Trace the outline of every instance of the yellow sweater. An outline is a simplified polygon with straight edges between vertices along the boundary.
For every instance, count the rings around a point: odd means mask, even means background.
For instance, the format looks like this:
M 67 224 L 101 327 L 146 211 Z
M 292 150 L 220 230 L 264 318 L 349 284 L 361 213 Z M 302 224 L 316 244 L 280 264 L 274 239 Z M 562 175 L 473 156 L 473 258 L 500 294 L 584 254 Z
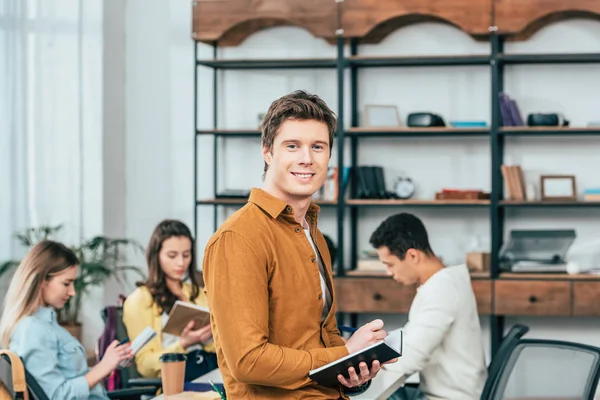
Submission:
M 126 328 L 128 336 L 132 339 L 137 337 L 148 325 L 158 333 L 152 340 L 137 353 L 135 357 L 136 367 L 141 376 L 147 378 L 155 378 L 160 377 L 161 367 L 159 358 L 164 353 L 174 352 L 187 353 L 187 350 L 180 345 L 179 341 L 165 348 L 162 345 L 162 311 L 154 301 L 148 288 L 141 286 L 128 296 L 123 306 L 123 321 Z M 195 304 L 207 306 L 206 298 L 201 289 L 199 295 L 195 300 Z M 189 300 L 191 294 L 192 288 L 190 283 L 183 283 L 183 291 L 185 295 Z M 202 347 L 206 352 L 215 352 L 214 341 Z

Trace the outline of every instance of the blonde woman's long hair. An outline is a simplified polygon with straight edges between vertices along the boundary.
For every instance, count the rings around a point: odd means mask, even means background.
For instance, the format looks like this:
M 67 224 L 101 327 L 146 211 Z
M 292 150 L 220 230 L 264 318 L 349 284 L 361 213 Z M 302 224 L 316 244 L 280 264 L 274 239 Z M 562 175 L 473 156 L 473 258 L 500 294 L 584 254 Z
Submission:
M 44 240 L 35 245 L 23 259 L 16 270 L 9 287 L 4 302 L 4 311 L 0 323 L 0 343 L 2 348 L 8 348 L 15 327 L 22 318 L 34 314 L 42 304 L 42 283 L 48 280 L 67 269 L 78 265 L 79 261 L 76 255 L 72 251 L 62 244 L 51 240 Z

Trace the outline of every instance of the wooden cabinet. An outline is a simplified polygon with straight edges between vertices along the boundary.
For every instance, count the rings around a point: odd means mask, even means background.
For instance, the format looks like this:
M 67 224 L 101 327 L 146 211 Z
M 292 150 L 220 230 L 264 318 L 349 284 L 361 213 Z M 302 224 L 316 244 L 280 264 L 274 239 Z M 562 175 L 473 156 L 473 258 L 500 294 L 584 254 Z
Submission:
M 394 313 L 407 314 L 416 293 L 416 287 L 404 286 L 387 277 L 345 277 L 335 279 L 335 289 L 337 297 L 337 311 L 352 313 Z M 483 315 L 491 314 L 492 285 L 490 279 L 473 279 L 473 287 L 477 302 L 479 313 Z
M 480 315 L 521 316 L 600 316 L 600 277 L 582 276 L 519 274 L 503 274 L 502 278 L 493 280 L 488 278 L 472 277 L 472 285 Z M 392 313 L 407 314 L 416 292 L 416 288 L 404 286 L 385 276 L 350 276 L 335 279 L 335 287 L 337 298 L 337 311 L 351 313 Z
M 571 286 L 570 282 L 562 281 L 558 282 L 554 281 L 529 281 L 507 280 L 497 280 L 494 284 L 494 314 L 503 315 L 523 316 L 530 315 L 561 316 L 568 316 L 571 312 Z

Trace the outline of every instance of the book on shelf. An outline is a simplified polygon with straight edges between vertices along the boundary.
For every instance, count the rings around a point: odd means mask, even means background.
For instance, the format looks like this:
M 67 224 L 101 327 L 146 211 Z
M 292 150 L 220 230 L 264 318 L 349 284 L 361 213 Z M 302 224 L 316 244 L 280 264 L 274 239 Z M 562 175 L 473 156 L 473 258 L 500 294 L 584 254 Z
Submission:
M 163 332 L 179 336 L 187 324 L 191 321 L 195 321 L 194 329 L 198 329 L 207 325 L 210 323 L 210 312 L 208 308 L 195 304 L 178 300 L 176 301 L 169 314 L 168 319 L 163 329 Z
M 510 98 L 506 93 L 502 92 L 499 96 L 500 109 L 502 126 L 523 126 L 525 125 L 516 101 Z
M 502 164 L 501 169 L 505 187 L 505 199 L 510 200 L 522 201 L 527 200 L 524 176 L 522 169 L 520 165 L 510 165 Z

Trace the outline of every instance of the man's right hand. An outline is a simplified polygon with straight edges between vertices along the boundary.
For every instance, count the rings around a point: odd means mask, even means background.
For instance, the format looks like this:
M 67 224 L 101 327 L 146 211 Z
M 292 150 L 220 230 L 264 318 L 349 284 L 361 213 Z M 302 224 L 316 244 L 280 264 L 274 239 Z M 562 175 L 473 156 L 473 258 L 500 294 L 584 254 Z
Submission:
M 358 351 L 368 346 L 385 339 L 387 333 L 383 330 L 384 322 L 380 319 L 376 319 L 364 325 L 355 332 L 352 335 L 348 340 L 345 345 L 350 354 Z

